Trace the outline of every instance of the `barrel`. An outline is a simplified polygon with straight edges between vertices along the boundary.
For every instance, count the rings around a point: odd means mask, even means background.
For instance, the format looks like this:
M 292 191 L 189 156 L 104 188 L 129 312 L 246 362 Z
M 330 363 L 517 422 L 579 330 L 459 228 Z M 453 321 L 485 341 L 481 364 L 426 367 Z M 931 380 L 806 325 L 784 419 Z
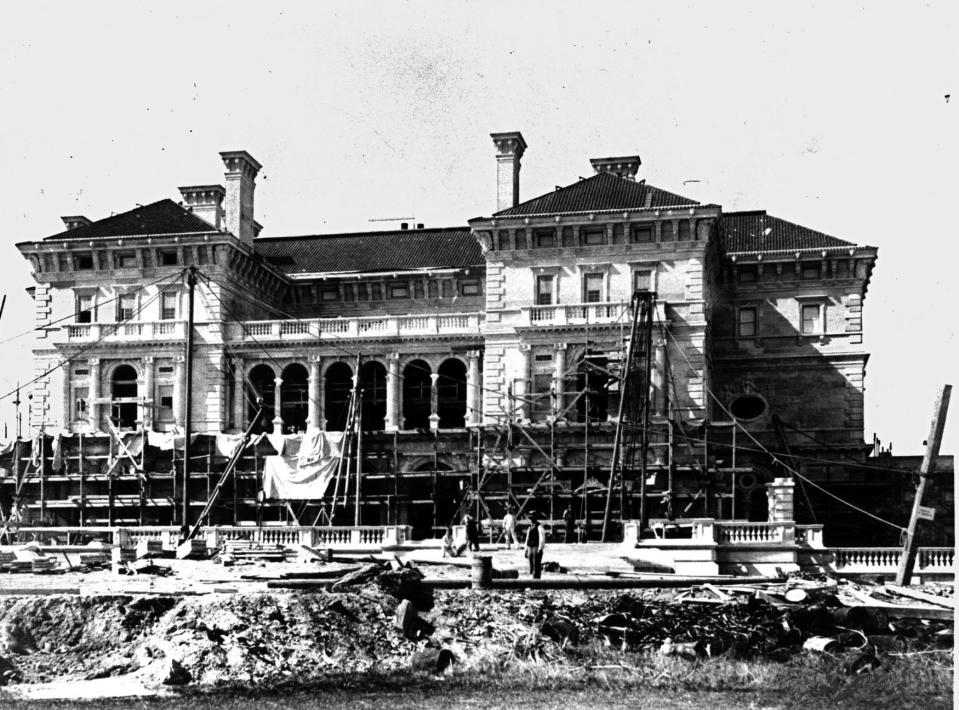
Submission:
M 492 577 L 492 558 L 489 556 L 480 556 L 478 555 L 473 557 L 472 568 L 472 587 L 475 589 L 490 588 Z

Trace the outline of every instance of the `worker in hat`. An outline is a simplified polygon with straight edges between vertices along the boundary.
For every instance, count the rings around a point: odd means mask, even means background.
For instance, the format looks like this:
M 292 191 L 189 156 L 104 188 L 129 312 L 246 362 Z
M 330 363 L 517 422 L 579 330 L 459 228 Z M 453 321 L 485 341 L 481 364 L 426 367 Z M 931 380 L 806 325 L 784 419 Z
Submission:
M 541 578 L 543 554 L 545 545 L 545 530 L 539 523 L 539 519 L 537 513 L 530 513 L 528 516 L 530 525 L 527 531 L 525 546 L 525 554 L 529 563 L 529 569 L 531 576 L 535 579 Z

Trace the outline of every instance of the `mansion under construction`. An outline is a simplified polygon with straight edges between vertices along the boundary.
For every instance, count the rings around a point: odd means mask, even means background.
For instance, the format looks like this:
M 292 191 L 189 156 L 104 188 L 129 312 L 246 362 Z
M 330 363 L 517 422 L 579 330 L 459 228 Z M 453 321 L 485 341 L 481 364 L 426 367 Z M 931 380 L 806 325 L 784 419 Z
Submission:
M 315 522 L 321 515 L 366 524 L 408 524 L 418 537 L 433 536 L 474 503 L 481 517 L 501 517 L 507 503 L 555 518 L 570 504 L 588 533 L 608 518 L 702 517 L 767 519 L 764 484 L 782 473 L 782 462 L 821 486 L 836 486 L 873 508 L 886 491 L 870 489 L 863 425 L 864 391 L 863 306 L 877 251 L 760 211 L 728 212 L 638 180 L 639 156 L 592 159 L 594 174 L 530 199 L 520 199 L 520 168 L 527 146 L 520 132 L 492 134 L 497 173 L 496 202 L 489 214 L 448 229 L 407 223 L 399 230 L 299 236 L 262 236 L 254 212 L 254 183 L 261 166 L 247 151 L 223 152 L 224 184 L 180 187 L 181 201 L 165 199 L 99 220 L 64 216 L 66 231 L 16 246 L 33 267 L 37 342 L 29 421 L 32 450 L 11 451 L 13 474 L 0 481 L 0 509 L 12 518 L 50 524 L 177 524 L 184 495 L 174 439 L 190 421 L 193 484 L 186 489 L 186 510 L 201 511 L 228 457 L 223 438 L 245 432 L 263 405 L 255 443 L 247 449 L 209 514 L 210 522 Z M 282 501 L 262 494 L 263 460 L 276 453 L 278 434 L 291 439 L 315 429 L 349 432 L 343 485 L 324 499 Z M 797 492 L 797 517 L 830 511 L 829 500 L 813 487 Z

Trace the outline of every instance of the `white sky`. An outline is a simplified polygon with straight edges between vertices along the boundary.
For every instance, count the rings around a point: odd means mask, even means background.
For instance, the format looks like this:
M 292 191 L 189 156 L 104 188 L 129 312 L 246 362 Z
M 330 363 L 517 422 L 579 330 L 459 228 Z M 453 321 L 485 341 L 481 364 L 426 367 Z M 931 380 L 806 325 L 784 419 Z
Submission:
M 640 153 L 641 176 L 663 188 L 735 209 L 759 209 L 881 251 L 864 308 L 868 347 L 866 437 L 875 432 L 898 453 L 920 453 L 938 386 L 957 383 L 957 221 L 945 214 L 957 195 L 959 159 L 957 2 L 934 3 L 692 3 L 561 3 L 475 2 L 287 3 L 283 11 L 251 3 L 160 3 L 152 10 L 135 3 L 21 3 L 6 12 L 0 32 L 0 217 L 7 231 L 0 249 L 0 278 L 7 301 L 0 325 L 0 340 L 32 327 L 29 269 L 12 244 L 62 231 L 59 215 L 82 214 L 94 219 L 166 197 L 179 198 L 177 186 L 222 181 L 218 150 L 248 149 L 263 165 L 256 194 L 256 215 L 268 235 L 366 229 L 370 218 L 412 215 L 429 226 L 454 226 L 494 210 L 496 172 L 489 132 L 521 129 L 528 144 L 520 188 L 523 200 L 590 173 L 588 157 Z M 0 394 L 31 375 L 29 356 L 11 342 L 0 346 Z M 957 393 L 942 452 L 956 452 L 959 397 Z M 0 401 L 0 421 L 13 422 L 11 398 Z

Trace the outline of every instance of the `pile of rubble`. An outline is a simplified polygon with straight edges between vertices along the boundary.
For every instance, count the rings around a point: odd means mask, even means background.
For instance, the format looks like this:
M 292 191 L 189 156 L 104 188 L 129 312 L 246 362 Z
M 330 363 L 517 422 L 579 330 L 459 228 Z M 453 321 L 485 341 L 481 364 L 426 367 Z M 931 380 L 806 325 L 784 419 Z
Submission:
M 452 666 L 465 672 L 507 668 L 512 661 L 535 658 L 582 663 L 606 653 L 659 654 L 698 658 L 766 659 L 780 662 L 802 653 L 832 654 L 845 663 L 848 673 L 861 673 L 881 664 L 886 654 L 952 648 L 951 598 L 925 593 L 937 603 L 894 603 L 897 588 L 840 584 L 830 580 L 793 580 L 787 584 L 716 588 L 706 584 L 682 591 L 651 589 L 628 593 L 605 591 L 511 591 L 431 588 L 419 570 L 396 561 L 359 564 L 321 590 L 308 593 L 212 594 L 192 596 L 0 597 L 0 684 L 72 678 L 102 678 L 137 674 L 157 684 L 191 683 L 202 686 L 246 685 L 262 687 L 293 681 L 304 683 L 342 675 L 440 672 Z

